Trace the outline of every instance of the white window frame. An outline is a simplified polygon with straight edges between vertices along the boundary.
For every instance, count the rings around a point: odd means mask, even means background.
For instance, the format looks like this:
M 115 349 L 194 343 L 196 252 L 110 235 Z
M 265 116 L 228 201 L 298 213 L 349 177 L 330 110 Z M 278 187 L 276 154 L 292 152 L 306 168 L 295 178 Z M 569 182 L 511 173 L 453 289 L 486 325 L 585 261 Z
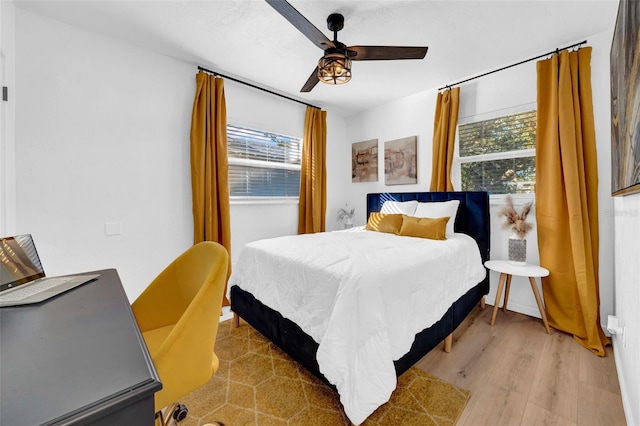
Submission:
M 299 204 L 299 196 L 234 196 L 230 195 L 230 204 L 235 205 L 264 204 Z M 239 158 L 227 156 L 229 166 L 235 165 L 242 166 L 253 166 L 263 168 L 284 169 L 301 171 L 301 165 L 282 163 L 271 163 L 264 161 L 249 159 Z M 227 123 L 227 126 L 242 128 L 259 132 L 270 133 L 289 138 L 300 140 L 300 154 L 302 157 L 302 137 L 286 135 L 282 133 L 274 131 L 262 129 L 253 125 L 249 125 L 234 123 Z
M 461 177 L 461 165 L 465 163 L 481 161 L 486 161 L 527 157 L 535 157 L 536 149 L 529 149 L 477 155 L 468 157 L 460 157 L 459 146 L 459 126 L 475 122 L 493 119 L 508 115 L 537 110 L 537 104 L 533 102 L 516 106 L 484 113 L 477 114 L 465 117 L 459 118 L 456 128 L 456 139 L 454 149 L 454 158 L 452 168 L 452 182 L 455 188 L 462 190 Z M 515 194 L 490 194 L 490 204 L 494 204 L 499 205 L 503 204 L 507 195 L 511 195 L 515 205 L 525 204 L 526 202 L 535 200 L 535 193 Z

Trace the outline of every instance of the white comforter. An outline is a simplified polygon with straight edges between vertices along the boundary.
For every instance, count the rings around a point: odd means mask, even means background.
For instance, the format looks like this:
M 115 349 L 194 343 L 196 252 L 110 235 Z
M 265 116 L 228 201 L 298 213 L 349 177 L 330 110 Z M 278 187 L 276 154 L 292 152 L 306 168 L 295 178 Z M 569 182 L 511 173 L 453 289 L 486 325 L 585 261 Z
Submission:
M 393 362 L 408 352 L 417 333 L 438 321 L 455 301 L 486 276 L 476 241 L 464 234 L 450 235 L 445 242 L 369 231 L 357 232 L 332 232 L 283 237 L 253 242 L 243 247 L 228 286 L 236 285 L 252 294 L 263 303 L 297 324 L 319 344 L 317 359 L 321 373 L 337 388 L 346 414 L 354 424 L 360 424 L 378 407 L 386 402 L 397 385 Z

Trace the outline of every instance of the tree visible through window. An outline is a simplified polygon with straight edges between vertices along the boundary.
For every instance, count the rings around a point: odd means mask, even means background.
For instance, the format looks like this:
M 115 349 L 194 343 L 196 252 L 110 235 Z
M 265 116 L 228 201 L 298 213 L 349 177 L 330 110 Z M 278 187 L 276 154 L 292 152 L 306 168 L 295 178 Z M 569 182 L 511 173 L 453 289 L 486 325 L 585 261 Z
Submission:
M 461 189 L 467 191 L 487 191 L 492 194 L 529 193 L 535 193 L 536 168 L 535 162 L 536 111 L 533 110 L 467 124 L 459 125 L 458 132 L 459 147 L 457 161 L 459 168 Z
M 301 139 L 268 132 L 231 125 L 227 125 L 230 197 L 299 197 L 301 153 Z

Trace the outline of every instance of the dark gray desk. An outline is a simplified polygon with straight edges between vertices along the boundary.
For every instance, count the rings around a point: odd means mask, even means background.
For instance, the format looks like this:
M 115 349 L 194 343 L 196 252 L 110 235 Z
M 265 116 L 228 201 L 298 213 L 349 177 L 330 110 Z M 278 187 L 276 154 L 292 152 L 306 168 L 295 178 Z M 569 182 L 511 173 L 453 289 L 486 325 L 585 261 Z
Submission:
M 0 424 L 9 426 L 51 424 L 88 425 L 154 425 L 154 393 L 162 387 L 145 346 L 117 272 L 111 269 L 94 272 L 100 274 L 100 278 L 40 304 L 0 309 Z

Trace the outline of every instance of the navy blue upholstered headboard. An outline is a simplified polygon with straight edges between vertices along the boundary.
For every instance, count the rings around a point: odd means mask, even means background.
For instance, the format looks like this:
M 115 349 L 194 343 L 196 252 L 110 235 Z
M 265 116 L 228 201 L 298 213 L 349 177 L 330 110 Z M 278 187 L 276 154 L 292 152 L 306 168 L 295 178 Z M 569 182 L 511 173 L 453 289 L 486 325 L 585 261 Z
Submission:
M 471 192 L 429 192 L 407 193 L 375 193 L 367 194 L 367 220 L 371 212 L 379 212 L 384 202 L 388 200 L 403 201 L 416 200 L 420 202 L 433 202 L 453 200 L 459 200 L 460 204 L 454 226 L 455 231 L 469 235 L 477 241 L 481 254 L 483 262 L 489 260 L 490 248 L 490 225 L 489 196 L 488 192 L 475 191 Z

